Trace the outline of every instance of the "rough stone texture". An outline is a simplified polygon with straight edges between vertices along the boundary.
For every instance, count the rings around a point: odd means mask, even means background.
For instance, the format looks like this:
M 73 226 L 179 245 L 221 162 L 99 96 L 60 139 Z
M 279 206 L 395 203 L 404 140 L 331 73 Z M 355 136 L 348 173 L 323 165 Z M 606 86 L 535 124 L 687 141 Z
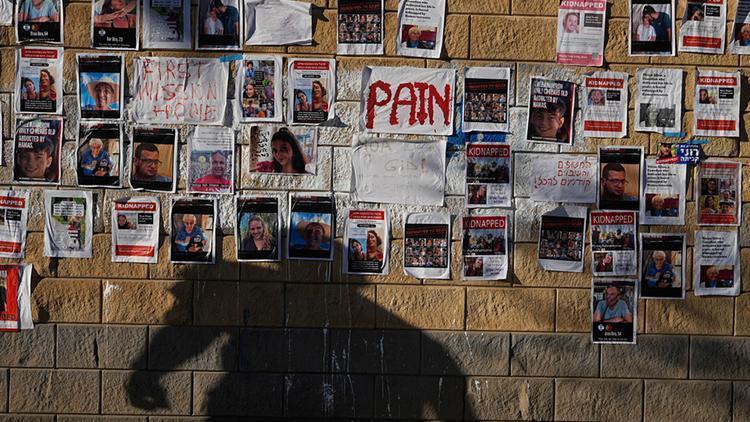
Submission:
M 420 286 L 416 287 L 380 285 L 377 289 L 377 301 L 378 305 L 376 323 L 378 328 L 409 328 L 432 329 L 462 329 L 464 325 L 464 289 L 449 287 Z
M 580 379 L 557 379 L 555 383 L 555 417 L 559 420 L 603 420 L 636 421 L 641 420 L 642 410 L 643 385 L 641 381 L 633 380 L 602 380 Z
M 644 335 L 637 338 L 638 345 L 601 345 L 602 355 L 601 363 L 602 377 L 611 378 L 688 378 L 688 354 L 689 342 L 687 336 L 672 336 Z
M 124 371 L 103 371 L 101 375 L 102 379 L 102 412 L 108 414 L 156 414 L 189 415 L 191 410 L 191 374 L 187 372 L 146 372 Z
M 649 302 L 646 311 L 646 333 L 699 334 L 719 334 L 728 335 L 732 334 L 733 298 L 709 297 L 697 297 L 688 293 L 684 301 L 678 301 L 654 300 Z
M 375 417 L 380 418 L 417 419 L 433 419 L 438 417 L 448 419 L 456 419 L 461 417 L 464 391 L 463 380 L 459 378 L 449 377 L 434 377 L 378 376 L 375 380 Z
M 509 375 L 509 354 L 510 336 L 505 333 L 479 332 L 455 332 L 427 331 L 422 334 L 421 354 L 422 373 L 434 375 L 476 375 L 498 376 Z
M 229 329 L 209 327 L 152 327 L 149 331 L 149 357 L 148 368 L 158 370 L 237 370 L 237 350 L 238 334 L 237 329 Z
M 471 59 L 523 60 L 543 60 L 547 61 L 554 60 L 555 54 L 555 43 L 541 43 L 534 49 L 527 48 L 529 40 L 542 39 L 551 40 L 556 38 L 556 20 L 548 18 L 533 17 L 523 18 L 517 17 L 477 16 L 472 19 L 471 36 Z M 497 31 L 497 28 L 503 28 L 503 31 Z
M 364 375 L 332 375 L 291 374 L 286 376 L 284 381 L 285 385 L 284 395 L 285 405 L 284 413 L 287 418 L 308 418 L 312 417 L 317 418 L 330 417 L 363 418 L 372 417 L 373 413 L 374 380 L 372 376 Z
M 99 371 L 71 370 L 31 369 L 12 369 L 10 376 L 10 411 L 18 413 L 25 412 L 56 413 L 99 413 L 99 402 L 90 398 L 99 396 Z
M 719 380 L 724 379 L 734 379 L 741 380 L 750 378 L 750 368 L 745 364 L 750 357 L 750 339 L 744 338 L 718 337 L 692 337 L 690 345 L 690 378 Z
M 55 335 L 55 325 L 41 325 L 30 331 L 24 331 L 19 333 L 7 332 L 0 332 L 0 365 L 4 367 L 54 367 Z
M 135 278 L 147 278 L 147 264 L 111 263 L 111 237 L 103 235 L 94 235 L 93 240 L 93 258 L 89 259 L 59 259 L 58 275 L 63 277 Z
M 56 353 L 57 358 L 56 365 L 60 368 L 74 368 L 145 369 L 145 360 L 139 359 L 147 353 L 147 328 L 138 326 L 92 325 L 58 325 Z
M 193 312 L 194 318 L 194 323 L 198 325 L 239 325 L 239 306 L 238 283 L 234 282 L 211 282 L 195 281 L 194 286 Z
M 241 371 L 260 372 L 324 372 L 329 366 L 329 356 L 326 348 L 330 341 L 328 330 L 296 329 L 243 329 L 240 336 L 239 347 L 239 365 Z
M 519 288 L 469 288 L 467 296 L 467 328 L 471 330 L 529 331 L 552 331 L 554 326 L 554 303 L 555 299 L 554 290 L 550 290 Z
M 330 363 L 332 371 L 339 373 L 395 374 L 414 374 L 420 372 L 420 361 L 424 361 L 419 354 L 421 337 L 423 353 L 429 342 L 416 330 L 331 330 L 331 349 Z
M 33 292 L 32 299 L 32 313 L 36 321 L 43 322 L 81 322 L 98 323 L 101 319 L 101 281 L 94 279 L 60 279 L 46 278 L 39 282 Z
M 591 290 L 578 289 L 557 289 L 556 316 L 556 331 L 561 332 L 589 332 L 591 323 Z
M 486 420 L 553 420 L 554 388 L 553 379 L 528 378 L 506 378 L 472 377 L 467 379 L 465 416 L 467 420 L 471 418 Z
M 511 340 L 511 376 L 582 377 L 597 377 L 599 373 L 599 346 L 590 344 L 589 335 L 567 334 L 513 334 Z
M 104 322 L 115 323 L 160 324 L 185 324 L 191 322 L 193 286 L 191 282 L 182 282 L 126 281 L 108 280 L 103 282 L 103 313 L 102 318 Z
M 746 382 L 735 382 L 733 385 L 733 417 L 735 421 L 746 420 L 750 419 L 750 383 Z
M 644 416 L 645 420 L 730 420 L 732 412 L 731 408 L 732 398 L 730 382 L 675 381 L 645 380 L 645 387 Z M 700 400 L 695 399 L 700 396 Z
M 0 371 L 0 394 L 3 399 L 0 405 L 0 412 L 7 412 L 7 408 L 8 404 L 5 399 L 8 395 L 8 369 L 4 369 Z
M 284 303 L 284 288 L 283 284 L 277 283 L 240 283 L 239 288 L 239 314 L 242 324 L 250 326 L 279 326 L 283 325 L 284 317 L 283 311 Z
M 286 313 L 285 320 L 287 326 L 296 327 L 333 327 L 372 328 L 375 324 L 375 286 L 366 285 L 336 284 L 325 285 L 317 284 L 288 284 L 286 291 Z

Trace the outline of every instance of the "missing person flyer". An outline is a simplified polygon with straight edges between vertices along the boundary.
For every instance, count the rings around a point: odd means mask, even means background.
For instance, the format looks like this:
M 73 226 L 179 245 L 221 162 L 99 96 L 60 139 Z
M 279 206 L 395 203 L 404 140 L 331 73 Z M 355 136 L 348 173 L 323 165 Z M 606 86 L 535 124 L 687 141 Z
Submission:
M 216 252 L 217 199 L 179 198 L 173 199 L 170 220 L 171 231 L 170 236 L 170 262 L 174 263 L 215 264 Z
M 15 84 L 15 113 L 33 113 L 62 114 L 63 106 L 62 84 L 63 78 L 63 48 L 35 47 L 23 47 L 16 50 L 16 58 L 17 68 Z
M 466 150 L 466 204 L 468 208 L 495 207 L 511 207 L 512 187 L 511 176 L 512 160 L 511 147 L 507 144 L 483 142 L 467 143 Z
M 641 233 L 640 237 L 642 266 L 641 271 L 641 280 L 640 289 L 641 297 L 647 299 L 684 299 L 685 293 L 685 279 L 686 249 L 685 234 Z
M 116 199 L 113 205 L 111 226 L 112 234 L 112 262 L 147 263 L 154 264 L 158 262 L 158 254 L 160 234 L 160 201 L 158 197 L 143 196 L 145 197 L 129 197 Z
M 584 155 L 538 154 L 533 158 L 532 173 L 532 185 L 531 200 L 540 202 L 591 203 L 596 203 L 598 161 L 596 157 Z
M 176 184 L 177 152 L 177 132 L 174 128 L 134 127 L 131 149 L 130 182 L 131 188 L 135 190 L 148 190 L 162 192 L 174 192 Z
M 739 226 L 741 218 L 741 208 L 742 180 L 741 163 L 711 159 L 701 162 L 696 168 L 697 174 L 695 183 L 696 189 L 695 195 L 698 221 L 698 225 L 731 226 Z
M 738 0 L 733 30 L 732 32 L 733 36 L 730 45 L 730 49 L 733 54 L 750 54 L 750 0 Z
M 644 197 L 640 205 L 640 223 L 646 225 L 685 225 L 686 186 L 687 166 L 675 164 L 658 164 L 656 159 L 650 158 L 645 160 L 643 175 L 643 189 Z
M 636 211 L 592 211 L 590 220 L 592 256 L 592 271 L 594 276 L 620 276 L 637 275 L 638 265 L 637 256 Z
M 333 105 L 336 95 L 335 86 L 336 64 L 335 59 L 290 59 L 288 71 L 289 83 L 289 92 L 293 97 L 293 105 L 289 104 L 288 122 L 292 124 L 307 124 L 316 125 L 334 118 Z
M 629 75 L 624 73 L 604 71 L 594 73 L 584 78 L 583 123 L 584 137 L 597 138 L 622 138 L 627 135 L 628 121 L 628 86 Z
M 344 248 L 343 270 L 345 274 L 376 275 L 387 275 L 389 271 L 389 233 L 388 214 L 386 210 L 363 210 L 348 210 L 345 221 Z
M 341 55 L 383 55 L 384 0 L 338 0 L 337 53 Z
M 576 87 L 574 83 L 566 81 L 558 81 L 532 77 L 530 84 L 530 93 L 526 137 L 527 141 L 534 142 L 565 144 L 571 145 L 573 141 L 573 116 L 575 105 L 575 95 Z
M 243 0 L 198 0 L 198 21 L 196 27 L 196 50 L 240 50 L 242 46 L 243 23 L 242 6 Z
M 396 54 L 402 56 L 432 58 L 436 59 L 440 57 L 442 51 L 445 14 L 446 7 L 445 0 L 434 0 L 430 1 L 418 0 L 399 0 L 398 13 L 398 30 L 396 38 Z
M 143 0 L 143 26 L 144 30 L 143 39 L 143 48 L 148 49 L 190 49 L 192 44 L 191 17 L 191 0 Z
M 668 69 L 651 67 L 637 70 L 637 81 L 636 108 L 635 112 L 636 118 L 635 127 L 637 131 L 664 133 L 680 133 L 682 129 L 681 115 L 682 111 L 683 69 Z
M 676 11 L 674 0 L 630 0 L 629 43 L 629 55 L 634 56 L 675 56 L 675 26 L 674 19 Z
M 602 66 L 604 45 L 607 2 L 603 0 L 590 1 L 570 0 L 561 0 L 559 5 L 557 31 L 557 63 L 566 65 L 589 66 Z
M 63 13 L 64 9 L 62 0 L 47 0 L 43 1 L 35 0 L 17 0 L 15 9 L 16 15 L 16 38 L 19 43 L 40 42 L 55 44 L 63 44 L 64 40 L 63 21 Z
M 123 144 L 122 139 L 122 126 L 117 123 L 81 124 L 78 133 L 77 163 L 76 167 L 77 181 L 78 186 L 99 187 L 121 187 L 122 161 Z
M 235 97 L 241 101 L 235 101 L 240 110 L 239 114 L 241 122 L 281 122 L 283 118 L 282 99 L 283 95 L 282 88 L 282 58 L 277 56 L 267 56 L 269 57 L 245 55 L 242 61 L 242 66 L 237 66 L 236 81 L 242 81 L 236 85 L 237 92 Z
M 0 257 L 7 258 L 23 258 L 25 251 L 27 227 L 29 204 L 29 192 L 25 191 L 5 190 L 0 193 Z
M 233 128 L 223 127 L 195 126 L 188 139 L 188 151 L 187 192 L 192 193 L 203 193 L 232 194 L 234 190 L 234 158 L 235 138 Z
M 32 264 L 7 264 L 5 265 L 0 265 L 0 331 L 17 331 L 29 329 L 33 329 L 33 321 L 31 307 L 31 288 Z
M 510 68 L 477 67 L 470 67 L 465 70 L 464 88 L 463 115 L 462 128 L 463 132 L 472 132 L 476 131 L 487 132 L 509 132 L 509 126 L 509 100 L 509 94 L 511 74 Z
M 312 45 L 313 22 L 312 3 L 292 0 L 244 0 L 245 10 L 246 45 Z
M 462 242 L 462 277 L 466 280 L 501 280 L 506 279 L 508 266 L 507 243 L 507 217 L 498 215 L 494 216 L 477 215 L 462 217 L 462 231 L 463 235 Z
M 727 0 L 688 0 L 680 29 L 679 46 L 679 52 L 687 52 L 717 54 L 723 55 L 726 31 Z
M 740 72 L 726 72 L 698 70 L 695 91 L 694 108 L 695 128 L 694 133 L 698 136 L 710 136 L 739 137 L 740 117 L 741 76 Z
M 418 278 L 441 279 L 450 279 L 451 245 L 451 219 L 450 214 L 442 213 L 409 213 L 405 219 L 404 246 L 404 274 Z
M 289 193 L 290 212 L 288 220 L 287 255 L 289 259 L 333 261 L 333 248 L 335 236 L 335 205 L 333 196 L 329 194 L 301 194 Z
M 124 89 L 123 79 L 124 71 L 123 55 L 97 55 L 79 54 L 76 56 L 78 69 L 77 75 L 79 108 L 82 120 L 89 119 L 114 119 L 119 120 L 122 116 Z
M 92 0 L 92 23 L 91 32 L 93 48 L 128 50 L 137 50 L 139 39 L 139 26 L 140 9 L 138 0 L 119 0 L 114 2 L 110 0 Z
M 592 333 L 592 343 L 598 344 L 615 343 L 636 344 L 636 321 L 638 296 L 637 287 L 637 280 L 631 279 L 592 279 Z
M 600 181 L 598 199 L 598 208 L 609 210 L 631 210 L 640 211 L 641 179 L 641 164 L 643 160 L 643 147 L 602 147 L 598 148 L 600 172 Z
M 318 129 L 312 126 L 301 126 L 291 127 L 272 125 L 260 125 L 251 128 L 251 145 L 250 172 L 283 174 L 288 175 L 315 175 L 317 168 L 317 151 Z
M 588 212 L 587 208 L 578 206 L 562 206 L 544 214 L 541 218 L 538 248 L 538 262 L 541 268 L 550 271 L 583 272 L 584 267 L 583 260 L 583 251 L 585 239 L 586 221 Z
M 54 118 L 43 118 L 28 120 L 16 119 L 16 126 L 14 142 L 14 152 L 13 181 L 21 183 L 42 184 L 60 184 L 60 162 L 63 126 L 61 117 Z
M 279 199 L 275 197 L 239 197 L 236 204 L 237 216 L 235 237 L 237 241 L 238 261 L 281 261 L 281 220 L 279 210 Z
M 695 235 L 693 274 L 693 284 L 696 296 L 716 295 L 721 296 L 736 296 L 740 294 L 741 286 L 740 255 L 738 245 L 738 235 L 736 231 L 697 231 Z
M 93 196 L 91 191 L 53 190 L 48 190 L 44 192 L 45 204 L 45 221 L 44 256 L 49 257 L 76 258 L 92 258 L 93 217 Z

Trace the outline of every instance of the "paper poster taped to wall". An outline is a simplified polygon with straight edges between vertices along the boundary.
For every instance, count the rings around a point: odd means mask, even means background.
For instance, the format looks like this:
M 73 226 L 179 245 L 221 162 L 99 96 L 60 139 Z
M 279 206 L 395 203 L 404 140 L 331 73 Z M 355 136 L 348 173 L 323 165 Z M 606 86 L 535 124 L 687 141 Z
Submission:
M 63 18 L 63 0 L 48 0 L 40 2 L 37 0 L 18 0 L 16 3 L 16 38 L 19 43 L 26 43 L 41 42 L 61 45 L 64 43 Z
M 25 251 L 29 203 L 29 191 L 5 190 L 0 193 L 0 257 L 7 258 L 24 258 Z
M 90 187 L 122 187 L 122 158 L 123 152 L 122 129 L 119 123 L 101 123 L 99 124 L 80 124 L 78 135 L 77 162 L 76 171 L 78 185 Z
M 583 122 L 584 137 L 599 138 L 622 138 L 627 136 L 628 120 L 628 74 L 616 72 L 595 72 L 584 79 Z
M 170 218 L 171 231 L 170 236 L 170 262 L 175 263 L 210 264 L 214 264 L 216 259 L 216 244 L 217 204 L 216 199 L 180 198 L 173 200 Z
M 78 102 L 81 119 L 114 119 L 118 120 L 122 117 L 124 90 L 124 63 L 122 55 L 98 55 L 78 54 L 76 58 L 78 71 L 77 75 L 78 95 Z
M 699 225 L 740 226 L 742 198 L 741 163 L 711 159 L 701 163 L 696 169 L 697 175 L 695 180 L 697 216 Z
M 589 66 L 602 66 L 606 23 L 606 13 L 607 3 L 602 1 L 594 1 L 584 2 L 572 0 L 561 0 L 559 5 L 557 29 L 557 63 L 566 65 Z
M 192 44 L 191 17 L 191 0 L 143 0 L 143 25 L 144 29 L 143 38 L 144 49 L 190 49 Z
M 643 158 L 643 147 L 624 147 L 614 146 L 612 147 L 599 147 L 598 152 L 599 156 L 600 178 L 598 200 L 598 208 L 609 210 L 629 210 L 638 211 L 640 207 L 641 185 L 641 166 Z
M 93 48 L 125 50 L 137 50 L 139 41 L 139 24 L 140 10 L 138 0 L 92 0 L 91 33 Z
M 532 170 L 531 199 L 538 202 L 594 203 L 596 202 L 598 161 L 597 157 L 582 155 L 537 155 L 533 160 Z
M 0 3 L 0 26 L 13 26 L 14 2 L 9 0 L 2 0 Z
M 592 211 L 590 223 L 591 231 L 592 263 L 592 272 L 594 276 L 620 276 L 637 275 L 638 266 L 637 255 L 637 227 L 635 211 Z
M 335 235 L 335 206 L 333 196 L 329 194 L 306 194 L 289 193 L 290 212 L 288 220 L 287 255 L 289 259 L 332 261 Z
M 41 184 L 60 184 L 60 165 L 63 130 L 62 118 L 56 117 L 54 118 L 43 118 L 28 120 L 16 119 L 16 126 L 14 142 L 14 150 L 13 181 L 18 183 Z
M 391 203 L 413 205 L 431 205 L 442 206 L 444 201 L 446 140 L 419 142 L 361 136 L 357 136 L 352 151 L 352 196 L 355 201 L 381 203 Z
M 641 224 L 648 225 L 685 225 L 685 219 L 686 183 L 687 167 L 683 165 L 667 164 L 658 164 L 656 159 L 651 158 L 645 160 L 643 175 L 643 188 L 644 196 L 640 206 Z
M 288 121 L 292 124 L 306 124 L 317 125 L 334 118 L 333 106 L 336 96 L 336 61 L 332 59 L 328 60 L 316 59 L 290 59 L 288 71 L 289 79 L 289 93 L 293 98 L 288 106 Z
M 641 247 L 642 253 L 641 260 L 642 264 L 641 273 L 641 297 L 647 299 L 684 299 L 685 293 L 685 264 L 687 266 L 685 234 L 641 233 Z
M 383 0 L 338 0 L 337 36 L 337 54 L 344 55 L 383 55 L 383 39 L 384 9 Z
M 444 26 L 446 7 L 445 0 L 434 0 L 429 2 L 421 0 L 399 0 L 398 17 L 398 31 L 396 37 L 396 55 L 405 56 L 432 58 L 439 59 L 442 51 Z
M 301 126 L 291 127 L 271 125 L 255 126 L 251 132 L 251 151 L 249 172 L 285 174 L 290 175 L 315 175 L 317 170 L 317 150 L 318 128 L 310 126 Z
M 512 179 L 511 174 L 512 162 L 511 146 L 507 144 L 484 142 L 467 143 L 466 150 L 466 204 L 467 208 L 498 207 L 510 207 L 512 200 Z
M 698 70 L 695 89 L 694 110 L 694 133 L 698 136 L 712 136 L 739 137 L 740 117 L 741 76 L 740 72 L 725 72 Z
M 31 305 L 31 286 L 32 264 L 7 264 L 5 265 L 0 265 L 0 331 L 18 331 L 22 330 L 33 329 L 33 323 Z
M 116 199 L 113 204 L 111 225 L 112 235 L 112 262 L 145 263 L 156 264 L 158 260 L 161 218 L 159 197 L 142 196 L 144 197 L 128 197 Z
M 680 133 L 682 129 L 682 93 L 683 87 L 682 83 L 683 71 L 679 69 L 647 68 L 637 70 L 637 88 L 635 117 L 636 115 L 635 130 L 642 131 L 664 133 Z
M 508 265 L 507 244 L 507 230 L 508 222 L 506 216 L 476 215 L 462 217 L 462 246 L 462 277 L 466 280 L 504 280 L 507 276 Z
M 586 207 L 572 206 L 561 206 L 543 215 L 540 224 L 538 250 L 538 261 L 541 268 L 550 271 L 583 272 L 583 251 L 585 239 L 586 222 L 588 211 Z
M 281 220 L 279 210 L 279 199 L 275 197 L 238 197 L 236 206 L 237 216 L 235 237 L 237 241 L 238 261 L 281 261 Z
M 695 238 L 693 272 L 693 284 L 696 296 L 714 295 L 719 296 L 738 296 L 741 290 L 741 279 L 740 256 L 738 245 L 738 236 L 736 231 L 701 231 L 696 231 Z
M 44 194 L 45 206 L 45 223 L 44 256 L 48 257 L 69 258 L 92 258 L 93 217 L 93 196 L 91 191 L 55 190 L 46 190 Z
M 389 218 L 386 210 L 348 210 L 346 219 L 343 248 L 344 256 L 342 260 L 344 274 L 367 275 L 387 275 L 389 271 Z
M 617 343 L 635 344 L 636 338 L 638 293 L 637 288 L 637 280 L 631 279 L 593 279 L 592 284 L 592 343 L 598 344 Z
M 242 45 L 243 22 L 242 13 L 242 0 L 198 0 L 198 22 L 196 30 L 196 48 L 199 50 L 233 50 L 240 49 Z
M 750 54 L 750 0 L 738 0 L 737 8 L 732 33 L 733 34 L 730 45 L 730 51 L 734 54 Z
M 236 81 L 242 81 L 236 84 L 237 91 L 235 97 L 242 100 L 234 102 L 240 109 L 238 114 L 242 122 L 281 122 L 283 118 L 282 101 L 282 57 L 267 57 L 244 55 L 241 67 L 237 65 Z
M 16 50 L 16 58 L 17 68 L 15 86 L 15 113 L 35 113 L 62 114 L 63 104 L 62 88 L 63 74 L 63 48 L 23 47 Z
M 174 192 L 176 184 L 177 154 L 177 129 L 168 128 L 134 127 L 133 132 L 130 165 L 130 185 L 133 190 L 147 190 L 163 192 Z
M 726 32 L 726 21 L 727 9 L 726 0 L 688 0 L 680 29 L 679 46 L 679 52 L 687 52 L 717 54 L 723 54 Z
M 194 124 L 221 125 L 224 120 L 227 99 L 228 63 L 211 58 L 151 57 L 139 57 L 134 59 L 134 84 L 131 90 L 133 94 L 131 111 L 133 119 L 139 123 L 172 124 Z
M 526 139 L 530 142 L 536 142 L 566 144 L 570 145 L 573 141 L 573 118 L 576 105 L 575 98 L 576 86 L 573 82 L 550 80 L 541 78 L 531 77 L 530 92 L 527 124 L 526 129 Z
M 407 215 L 405 222 L 404 243 L 404 271 L 406 275 L 419 278 L 440 279 L 450 279 L 451 243 L 450 215 L 442 213 L 412 213 Z
M 629 55 L 634 56 L 675 56 L 675 0 L 630 0 L 629 45 Z
M 235 141 L 234 132 L 231 128 L 223 127 L 196 126 L 188 138 L 188 154 L 187 189 L 189 193 L 233 194 L 234 190 L 234 166 L 235 158 L 234 153 Z
M 366 66 L 362 73 L 362 87 L 360 109 L 360 128 L 366 132 L 435 135 L 453 135 L 455 69 L 432 69 L 401 67 L 374 67 Z
M 510 68 L 476 67 L 466 69 L 464 81 L 464 96 L 461 129 L 465 132 L 481 131 L 486 132 L 509 132 L 509 96 L 511 72 Z
M 246 45 L 308 45 L 312 44 L 312 28 L 313 18 L 311 12 L 311 3 L 291 0 L 245 0 L 245 15 Z

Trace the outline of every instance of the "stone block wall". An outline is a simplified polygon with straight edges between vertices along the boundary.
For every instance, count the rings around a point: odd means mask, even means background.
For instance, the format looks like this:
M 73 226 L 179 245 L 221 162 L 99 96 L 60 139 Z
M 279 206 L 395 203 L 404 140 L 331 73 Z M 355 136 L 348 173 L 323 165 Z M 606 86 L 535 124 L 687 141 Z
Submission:
M 349 57 L 335 56 L 336 0 L 315 0 L 323 15 L 316 22 L 313 45 L 246 49 L 291 57 L 337 57 L 338 113 L 348 127 L 321 129 L 317 176 L 261 178 L 247 174 L 249 131 L 243 130 L 237 140 L 242 151 L 236 190 L 243 194 L 273 193 L 284 196 L 289 191 L 327 191 L 335 194 L 339 211 L 353 205 L 348 196 L 351 136 L 357 129 L 360 72 L 364 64 L 378 65 L 464 68 L 468 65 L 505 65 L 514 69 L 510 142 L 515 154 L 513 209 L 504 211 L 512 217 L 509 279 L 502 282 L 467 282 L 459 279 L 459 225 L 454 223 L 453 279 L 445 281 L 421 280 L 402 275 L 403 218 L 407 212 L 438 209 L 386 205 L 392 216 L 391 273 L 383 278 L 341 275 L 340 238 L 333 264 L 294 261 L 266 264 L 236 263 L 232 199 L 222 198 L 220 260 L 213 267 L 169 264 L 165 227 L 158 265 L 110 263 L 110 209 L 113 199 L 131 194 L 130 190 L 93 190 L 97 201 L 92 259 L 52 259 L 43 257 L 42 188 L 33 187 L 26 261 L 34 265 L 33 298 L 34 331 L 0 335 L 0 421 L 184 421 L 216 419 L 355 418 L 526 420 L 750 420 L 750 268 L 750 204 L 745 203 L 741 236 L 744 292 L 740 297 L 694 297 L 690 281 L 685 301 L 642 301 L 639 305 L 637 346 L 600 346 L 589 344 L 590 255 L 583 275 L 540 271 L 535 258 L 539 218 L 554 205 L 529 201 L 529 162 L 534 155 L 572 152 L 595 155 L 598 145 L 640 145 L 653 155 L 661 135 L 634 132 L 631 100 L 629 137 L 622 140 L 585 140 L 578 135 L 571 147 L 532 145 L 522 139 L 530 76 L 537 75 L 581 81 L 583 73 L 595 70 L 554 65 L 557 0 L 449 0 L 443 60 L 395 57 L 396 0 L 386 0 L 385 57 Z M 692 93 L 697 68 L 732 69 L 750 67 L 749 56 L 681 54 L 673 58 L 627 57 L 627 0 L 607 0 L 610 6 L 605 57 L 606 67 L 631 74 L 631 99 L 638 66 L 670 66 L 685 69 L 685 132 L 692 132 Z M 64 187 L 75 189 L 74 166 L 76 111 L 74 53 L 89 50 L 90 2 L 76 0 L 65 4 L 66 67 L 64 84 L 66 113 Z M 0 97 L 4 118 L 4 162 L 0 170 L 0 184 L 11 184 L 12 93 L 15 73 L 13 28 L 0 27 Z M 711 156 L 730 157 L 745 164 L 743 199 L 750 202 L 750 143 L 748 139 L 750 86 L 743 84 L 744 123 L 740 139 L 714 138 L 705 151 Z M 463 211 L 463 153 L 458 150 L 449 160 L 446 207 L 456 222 Z M 693 194 L 689 187 L 686 227 L 640 227 L 641 231 L 687 231 L 689 240 L 688 259 L 691 263 L 695 221 Z M 143 51 L 125 54 L 129 65 L 136 55 L 221 54 Z M 168 215 L 169 195 L 162 195 L 164 216 Z M 732 20 L 737 2 L 729 0 L 729 15 Z

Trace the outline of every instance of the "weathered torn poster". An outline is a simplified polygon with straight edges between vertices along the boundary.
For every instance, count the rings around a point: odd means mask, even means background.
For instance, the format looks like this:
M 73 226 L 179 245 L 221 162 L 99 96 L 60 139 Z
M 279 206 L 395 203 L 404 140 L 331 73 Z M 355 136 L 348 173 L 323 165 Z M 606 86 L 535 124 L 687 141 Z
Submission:
M 679 69 L 646 68 L 637 70 L 636 118 L 635 127 L 636 131 L 642 131 L 662 133 L 680 133 L 682 126 L 681 116 L 682 112 L 682 81 L 683 71 Z
M 705 70 L 698 70 L 696 81 L 694 104 L 695 136 L 710 136 L 739 137 L 740 115 L 741 76 L 740 72 L 724 72 Z
M 4 190 L 0 194 L 0 257 L 9 258 L 23 258 L 25 251 L 27 227 L 29 204 L 29 191 Z
M 317 125 L 334 118 L 334 111 L 333 107 L 336 96 L 336 61 L 332 59 L 289 59 L 288 75 L 289 79 L 289 92 L 293 99 L 289 101 L 288 110 L 288 121 L 292 124 L 306 124 Z
M 723 54 L 726 32 L 726 18 L 727 0 L 688 0 L 680 29 L 679 52 L 685 52 Z
M 245 17 L 246 45 L 290 45 L 297 44 L 308 45 L 312 43 L 312 30 L 313 18 L 311 12 L 311 3 L 291 0 L 245 0 Z
M 446 213 L 412 213 L 407 215 L 405 222 L 404 243 L 404 271 L 406 275 L 419 278 L 442 279 L 450 279 L 451 247 L 451 222 L 450 215 Z
M 601 138 L 622 138 L 627 135 L 628 121 L 628 84 L 629 76 L 625 73 L 607 71 L 594 73 L 584 78 L 583 123 L 584 137 Z
M 696 169 L 697 174 L 695 182 L 696 190 L 696 201 L 698 224 L 704 225 L 739 226 L 741 219 L 741 207 L 742 203 L 741 192 L 742 180 L 741 163 L 711 159 L 700 163 Z
M 348 210 L 345 223 L 344 244 L 343 242 L 344 256 L 342 260 L 344 274 L 367 275 L 387 275 L 389 271 L 389 222 L 387 210 Z
M 360 128 L 366 132 L 435 135 L 453 135 L 455 69 L 431 69 L 400 67 L 374 67 L 366 66 L 363 70 L 360 115 Z
M 696 296 L 714 295 L 723 296 L 738 296 L 741 290 L 741 281 L 740 258 L 738 243 L 738 235 L 736 231 L 697 231 L 695 235 L 693 274 L 693 284 Z
M 143 37 L 143 45 L 145 49 L 190 49 L 192 44 L 191 17 L 191 0 L 144 0 L 143 9 L 144 32 Z
M 445 15 L 446 9 L 445 0 L 399 0 L 398 17 L 398 30 L 396 38 L 396 54 L 403 56 L 422 57 L 438 59 L 442 51 Z
M 526 141 L 534 142 L 565 144 L 571 145 L 573 141 L 573 117 L 576 104 L 575 100 L 576 86 L 573 82 L 553 80 L 532 77 L 530 82 L 528 115 L 526 135 Z
M 31 308 L 31 285 L 32 264 L 7 264 L 5 265 L 0 265 L 0 331 L 18 331 L 22 330 L 33 329 L 33 322 Z
M 542 215 L 540 224 L 538 250 L 538 262 L 541 268 L 550 271 L 583 272 L 584 266 L 583 262 L 584 256 L 583 251 L 585 239 L 586 222 L 588 212 L 587 208 L 578 206 L 562 206 Z
M 93 196 L 91 191 L 53 190 L 48 190 L 44 192 L 45 202 L 45 223 L 44 256 L 48 257 L 79 258 L 92 258 L 93 217 Z
M 511 147 L 507 144 L 483 142 L 466 143 L 466 204 L 468 208 L 495 207 L 510 207 L 512 198 L 512 179 L 511 175 L 512 163 Z
M 642 255 L 641 260 L 642 264 L 641 273 L 641 297 L 652 299 L 683 299 L 685 295 L 685 280 L 686 250 L 685 234 L 661 233 L 640 233 Z
M 539 202 L 596 203 L 598 161 L 597 157 L 582 155 L 556 155 L 539 155 L 535 157 L 532 168 L 532 185 L 531 200 Z
M 597 344 L 617 343 L 636 344 L 636 322 L 638 298 L 637 285 L 637 280 L 631 279 L 592 279 L 592 324 L 591 333 L 592 343 Z
M 508 263 L 507 246 L 507 217 L 498 215 L 476 215 L 472 216 L 464 216 L 462 220 L 462 231 L 463 235 L 462 242 L 462 277 L 466 280 L 504 280 L 507 276 Z
M 464 96 L 462 117 L 463 119 L 461 129 L 465 132 L 479 131 L 484 132 L 508 132 L 509 128 L 508 118 L 509 114 L 508 105 L 508 96 L 510 88 L 511 72 L 510 68 L 476 67 L 466 69 L 464 83 Z
M 158 260 L 160 221 L 160 201 L 158 197 L 143 196 L 145 197 L 128 197 L 116 199 L 113 204 L 111 227 L 112 235 L 112 262 L 147 263 L 156 264 Z
M 733 38 L 730 47 L 731 52 L 735 54 L 750 54 L 750 0 L 738 0 L 738 2 L 733 30 Z
M 685 225 L 686 178 L 688 166 L 676 164 L 657 164 L 655 159 L 651 158 L 645 160 L 643 175 L 643 188 L 644 196 L 640 206 L 641 224 L 648 225 Z
M 134 84 L 132 88 L 133 95 L 131 111 L 133 120 L 139 123 L 172 124 L 195 124 L 218 125 L 223 123 L 227 101 L 228 63 L 212 58 L 152 57 L 139 57 L 134 60 Z
M 384 7 L 383 0 L 338 0 L 337 53 L 341 55 L 383 55 L 383 41 Z
M 392 203 L 414 205 L 431 205 L 442 206 L 444 200 L 446 157 L 446 140 L 419 142 L 361 136 L 357 136 L 352 151 L 352 196 L 355 201 L 383 203 Z
M 601 0 L 591 1 L 571 0 L 560 0 L 557 29 L 557 63 L 566 65 L 589 66 L 602 66 L 604 45 L 607 1 Z
M 637 254 L 636 211 L 592 211 L 590 223 L 591 231 L 592 263 L 592 271 L 594 276 L 619 276 L 636 275 L 638 267 Z

